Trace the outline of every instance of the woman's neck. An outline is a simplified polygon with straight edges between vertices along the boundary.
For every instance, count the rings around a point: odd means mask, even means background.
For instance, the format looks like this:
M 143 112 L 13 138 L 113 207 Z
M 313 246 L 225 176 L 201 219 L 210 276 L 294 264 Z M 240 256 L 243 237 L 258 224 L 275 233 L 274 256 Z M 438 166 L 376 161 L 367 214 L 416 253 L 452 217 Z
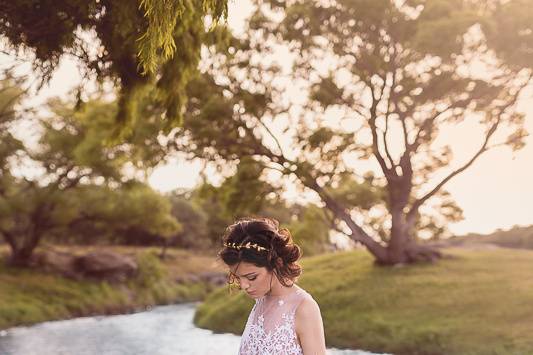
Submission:
M 276 285 L 272 285 L 271 291 L 267 293 L 267 296 L 272 297 L 280 297 L 288 295 L 293 293 L 295 288 L 297 288 L 297 287 L 294 283 L 289 286 L 285 286 L 278 282 Z

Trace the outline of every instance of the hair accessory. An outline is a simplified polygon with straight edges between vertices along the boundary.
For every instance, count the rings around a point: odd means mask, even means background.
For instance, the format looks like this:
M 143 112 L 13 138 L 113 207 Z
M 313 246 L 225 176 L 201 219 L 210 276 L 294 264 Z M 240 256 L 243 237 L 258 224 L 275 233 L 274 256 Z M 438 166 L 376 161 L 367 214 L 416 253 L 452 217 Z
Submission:
M 253 243 L 247 242 L 246 244 L 242 245 L 238 245 L 235 243 L 226 243 L 222 244 L 226 247 L 231 248 L 238 250 L 242 249 L 240 248 L 245 248 L 249 249 L 253 248 L 259 251 L 263 250 L 268 251 L 268 249 L 259 245 L 255 243 Z

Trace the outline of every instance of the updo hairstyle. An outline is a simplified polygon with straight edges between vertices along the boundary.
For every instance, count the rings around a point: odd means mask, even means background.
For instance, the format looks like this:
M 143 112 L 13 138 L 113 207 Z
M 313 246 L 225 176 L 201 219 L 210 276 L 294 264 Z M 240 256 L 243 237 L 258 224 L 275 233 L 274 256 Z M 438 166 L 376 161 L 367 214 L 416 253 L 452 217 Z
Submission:
M 276 219 L 257 217 L 251 218 L 249 217 L 237 220 L 234 224 L 227 227 L 222 239 L 225 246 L 219 251 L 218 255 L 226 265 L 233 266 L 243 261 L 253 264 L 258 267 L 266 267 L 268 271 L 273 271 L 280 283 L 287 287 L 291 286 L 286 281 L 295 282 L 302 273 L 302 268 L 297 262 L 302 255 L 301 248 L 293 242 L 290 232 L 285 228 L 279 228 L 279 223 Z M 250 248 L 242 247 L 248 243 L 259 246 L 260 248 L 248 247 Z M 231 286 L 234 280 L 231 274 L 228 277 L 228 282 Z M 237 248 L 226 245 L 239 246 Z

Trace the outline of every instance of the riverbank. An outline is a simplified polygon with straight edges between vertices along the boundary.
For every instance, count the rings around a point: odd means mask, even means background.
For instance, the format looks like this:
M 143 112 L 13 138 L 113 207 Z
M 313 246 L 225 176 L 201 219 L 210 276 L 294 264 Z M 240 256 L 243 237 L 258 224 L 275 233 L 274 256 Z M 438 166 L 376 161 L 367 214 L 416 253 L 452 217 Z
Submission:
M 440 355 L 533 354 L 533 304 L 530 299 L 533 294 L 533 278 L 531 272 L 533 261 L 533 252 L 528 250 L 494 249 L 449 249 L 445 251 L 456 258 L 444 259 L 433 265 L 422 265 L 394 268 L 375 267 L 369 254 L 362 250 L 320 256 L 303 259 L 301 263 L 305 270 L 298 284 L 311 293 L 320 305 L 324 322 L 328 347 L 360 349 L 376 352 L 385 352 L 397 355 Z M 229 294 L 224 288 L 209 295 L 195 313 L 195 325 L 215 331 L 241 334 L 248 314 L 254 302 L 242 293 Z
M 104 281 L 84 280 L 76 281 L 51 273 L 43 272 L 36 269 L 22 269 L 7 267 L 4 261 L 7 256 L 7 246 L 0 248 L 0 330 L 16 326 L 29 325 L 45 321 L 65 319 L 93 315 L 125 314 L 151 308 L 156 305 L 162 305 L 203 300 L 216 286 L 194 275 L 221 273 L 225 271 L 214 262 L 214 258 L 184 250 L 168 249 L 164 260 L 160 260 L 157 256 L 160 250 L 156 248 L 136 247 L 106 247 L 104 249 L 132 257 L 137 261 L 139 268 L 138 276 L 123 283 L 114 284 Z M 103 247 L 53 246 L 55 250 L 76 254 L 88 252 Z

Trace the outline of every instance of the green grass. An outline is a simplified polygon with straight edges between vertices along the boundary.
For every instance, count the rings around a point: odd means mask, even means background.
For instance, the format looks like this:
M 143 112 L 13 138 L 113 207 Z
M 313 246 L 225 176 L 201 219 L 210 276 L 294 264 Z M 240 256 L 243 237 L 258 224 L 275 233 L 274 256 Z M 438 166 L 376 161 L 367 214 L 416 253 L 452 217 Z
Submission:
M 387 352 L 399 355 L 435 354 L 488 355 L 533 354 L 533 252 L 525 250 L 475 250 L 447 249 L 456 258 L 440 260 L 436 265 L 420 265 L 396 268 L 383 268 L 374 266 L 370 254 L 360 251 L 323 255 L 302 260 L 304 272 L 298 284 L 311 293 L 321 307 L 328 347 L 363 349 L 378 352 Z M 195 322 L 198 326 L 220 332 L 241 333 L 253 301 L 241 293 L 229 295 L 226 288 L 215 291 L 207 297 L 196 313 Z
M 203 282 L 176 283 L 175 278 L 186 273 L 208 271 L 221 271 L 220 266 L 213 265 L 213 259 L 182 250 L 169 250 L 167 259 L 162 262 L 156 256 L 159 250 L 155 248 L 116 247 L 107 249 L 129 255 L 137 259 L 140 271 L 137 277 L 123 284 L 113 284 L 97 281 L 76 281 L 52 274 L 33 269 L 23 269 L 7 267 L 3 259 L 7 256 L 7 247 L 0 249 L 0 329 L 5 329 L 13 326 L 33 324 L 39 322 L 90 315 L 126 313 L 159 304 L 165 304 L 203 300 L 214 287 Z M 87 247 L 56 247 L 56 249 L 68 250 L 75 254 L 88 251 Z

